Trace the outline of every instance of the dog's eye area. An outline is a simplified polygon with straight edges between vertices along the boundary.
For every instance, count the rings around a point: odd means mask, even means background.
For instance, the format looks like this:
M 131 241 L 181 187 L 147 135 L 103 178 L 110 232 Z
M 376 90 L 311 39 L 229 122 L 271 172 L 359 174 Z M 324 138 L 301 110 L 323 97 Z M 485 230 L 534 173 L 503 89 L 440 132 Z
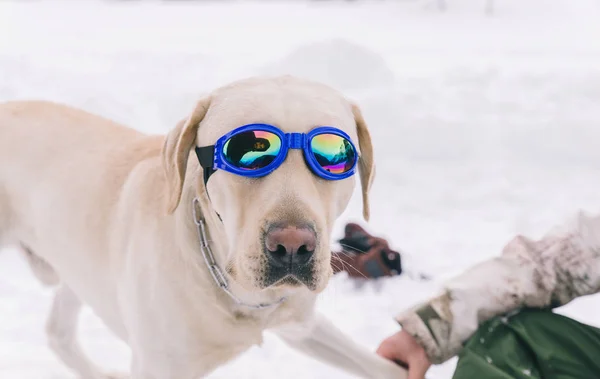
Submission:
M 273 133 L 267 131 L 253 130 L 238 133 L 228 139 L 225 144 L 223 150 L 224 156 L 228 163 L 238 168 L 246 170 L 256 170 L 267 166 L 274 161 L 280 152 L 281 148 L 281 140 L 279 136 Z
M 334 174 L 342 174 L 352 169 L 355 163 L 357 155 L 353 145 L 345 138 L 336 134 L 331 134 L 325 133 L 314 136 L 311 140 L 310 146 L 316 160 L 323 169 Z

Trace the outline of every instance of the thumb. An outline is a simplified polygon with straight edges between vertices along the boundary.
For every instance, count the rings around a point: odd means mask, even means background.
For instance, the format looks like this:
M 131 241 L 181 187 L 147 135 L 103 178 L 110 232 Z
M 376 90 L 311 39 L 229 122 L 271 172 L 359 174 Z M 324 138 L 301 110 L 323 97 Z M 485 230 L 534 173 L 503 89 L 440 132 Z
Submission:
M 376 352 L 379 355 L 389 360 L 396 361 L 398 360 L 403 361 L 403 354 L 401 354 L 401 348 L 399 350 L 396 342 L 392 336 L 382 342 L 378 348 Z
M 415 359 L 409 359 L 408 379 L 424 379 L 425 375 L 428 370 L 430 366 L 429 362 L 415 357 Z
M 377 350 L 377 354 L 402 366 L 408 369 L 408 379 L 423 379 L 431 364 L 430 363 L 425 352 L 408 333 L 401 331 L 383 341 Z

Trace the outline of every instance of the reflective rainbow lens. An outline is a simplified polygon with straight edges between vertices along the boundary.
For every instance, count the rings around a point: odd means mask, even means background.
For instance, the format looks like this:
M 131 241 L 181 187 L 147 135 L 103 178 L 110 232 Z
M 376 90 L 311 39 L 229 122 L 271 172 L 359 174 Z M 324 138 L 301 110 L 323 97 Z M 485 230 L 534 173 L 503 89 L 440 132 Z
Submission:
M 247 170 L 256 170 L 267 166 L 274 161 L 280 152 L 281 148 L 281 140 L 279 136 L 271 132 L 256 130 L 251 130 L 235 134 L 224 143 L 223 154 L 228 163 L 240 169 Z
M 352 144 L 344 137 L 334 134 L 323 133 L 325 134 L 319 134 L 313 137 L 310 142 L 310 148 L 320 166 L 325 170 L 333 174 L 342 174 L 347 172 L 353 168 L 356 161 L 356 152 Z

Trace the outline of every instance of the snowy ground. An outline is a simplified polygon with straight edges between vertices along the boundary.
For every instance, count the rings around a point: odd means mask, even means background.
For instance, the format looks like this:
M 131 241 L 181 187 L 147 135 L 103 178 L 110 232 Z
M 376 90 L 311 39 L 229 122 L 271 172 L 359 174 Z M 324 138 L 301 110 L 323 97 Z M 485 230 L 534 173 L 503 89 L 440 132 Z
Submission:
M 373 190 L 372 230 L 390 238 L 393 245 L 406 251 L 410 270 L 430 272 L 436 280 L 424 284 L 406 277 L 381 281 L 359 289 L 343 275 L 336 277 L 321 299 L 319 308 L 361 343 L 375 349 L 381 339 L 398 329 L 390 317 L 399 311 L 432 294 L 439 282 L 476 262 L 499 253 L 504 243 L 517 232 L 537 236 L 578 209 L 600 210 L 600 28 L 600 3 L 596 0 L 497 0 L 494 16 L 484 15 L 484 0 L 448 0 L 449 12 L 439 13 L 433 0 L 401 0 L 369 2 L 207 3 L 112 2 L 0 2 L 0 100 L 39 98 L 68 102 L 149 132 L 164 132 L 188 111 L 201 93 L 231 80 L 255 74 L 294 73 L 331 83 L 360 103 L 374 135 L 378 161 L 378 178 Z M 0 379 L 73 379 L 45 346 L 43 327 L 51 293 L 38 285 L 13 250 L 0 255 Z M 344 374 L 295 353 L 269 335 L 264 345 L 214 373 L 210 378 L 345 378 Z M 97 361 L 110 368 L 127 368 L 129 356 L 127 348 L 115 340 L 88 309 L 81 325 L 83 345 Z M 600 296 L 578 300 L 560 311 L 588 323 L 600 325 Z M 450 378 L 455 361 L 431 369 L 429 378 Z M 359 220 L 360 202 L 356 196 L 342 221 Z

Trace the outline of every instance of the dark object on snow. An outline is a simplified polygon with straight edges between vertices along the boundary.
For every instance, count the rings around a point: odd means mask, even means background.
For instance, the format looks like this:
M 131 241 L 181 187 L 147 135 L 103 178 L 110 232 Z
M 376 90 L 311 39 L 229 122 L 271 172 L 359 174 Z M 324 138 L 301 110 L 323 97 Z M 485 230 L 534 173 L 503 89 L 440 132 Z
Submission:
M 343 271 L 348 272 L 349 276 L 355 278 L 361 278 L 365 279 L 400 275 L 402 271 L 401 257 L 399 253 L 390 249 L 386 240 L 371 235 L 360 226 L 353 223 L 348 223 L 345 228 L 345 236 L 339 240 L 343 250 L 342 252 L 333 253 L 332 262 L 332 267 L 335 273 Z

